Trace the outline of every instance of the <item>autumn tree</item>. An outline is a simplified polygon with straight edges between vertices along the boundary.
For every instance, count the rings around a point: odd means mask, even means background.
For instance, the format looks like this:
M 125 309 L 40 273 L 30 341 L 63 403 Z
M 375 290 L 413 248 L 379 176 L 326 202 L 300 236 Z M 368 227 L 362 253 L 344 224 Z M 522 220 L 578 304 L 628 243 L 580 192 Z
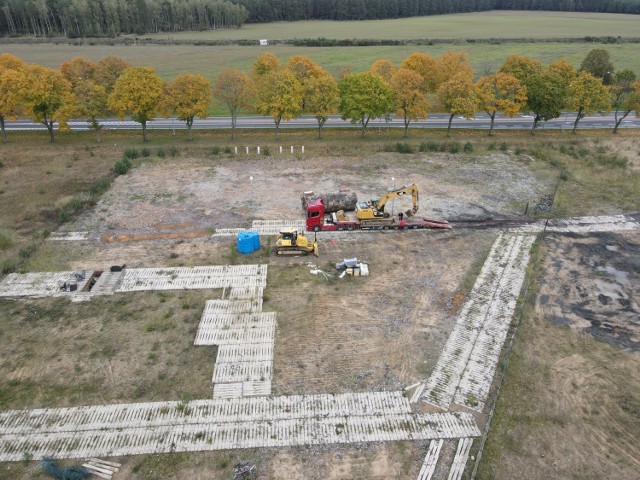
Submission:
M 224 103 L 227 107 L 231 115 L 232 127 L 232 139 L 236 138 L 235 132 L 238 113 L 243 109 L 249 108 L 255 95 L 255 84 L 249 75 L 243 72 L 236 70 L 225 70 L 218 75 L 214 88 L 214 94 L 215 98 Z
M 167 105 L 179 120 L 185 121 L 188 131 L 189 140 L 192 141 L 192 126 L 195 117 L 203 118 L 207 117 L 212 97 L 211 84 L 203 75 L 186 73 L 178 76 L 169 84 L 167 91 Z
M 89 80 L 93 81 L 95 77 L 96 67 L 95 63 L 92 62 L 81 57 L 74 57 L 71 61 L 63 62 L 60 67 L 60 70 L 64 78 L 74 87 L 81 82 Z
M 640 82 L 635 82 L 636 78 L 636 73 L 629 69 L 624 69 L 617 72 L 614 76 L 611 88 L 612 95 L 611 99 L 611 103 L 614 110 L 615 121 L 613 133 L 616 134 L 620 124 L 633 110 L 636 110 L 636 114 L 640 114 L 640 90 L 636 94 L 633 86 L 640 86 Z M 634 96 L 636 97 L 634 102 Z
M 364 138 L 369 120 L 389 114 L 393 108 L 393 92 L 391 88 L 384 80 L 370 72 L 363 72 L 346 75 L 339 84 L 341 102 L 339 108 L 343 119 L 350 119 L 352 124 L 360 123 L 362 129 L 361 134 Z
M 516 54 L 510 54 L 505 60 L 499 71 L 511 75 L 520 81 L 522 85 L 526 85 L 528 79 L 533 76 L 539 73 L 543 70 L 543 66 L 541 62 L 528 56 Z
M 120 57 L 114 56 L 107 56 L 95 64 L 94 78 L 96 82 L 103 86 L 109 95 L 112 92 L 118 79 L 127 68 L 131 67 L 131 65 Z
M 108 95 L 105 87 L 91 80 L 85 80 L 73 86 L 73 92 L 76 99 L 76 110 L 73 114 L 86 119 L 90 127 L 95 133 L 97 142 L 101 142 L 101 134 L 102 126 L 99 121 L 99 117 L 105 114 L 108 110 Z
M 260 77 L 263 77 L 275 71 L 279 70 L 281 65 L 279 60 L 273 53 L 269 52 L 264 52 L 258 56 L 252 67 L 251 72 L 253 78 L 256 82 Z
M 423 88 L 423 79 L 418 73 L 401 67 L 393 76 L 390 83 L 394 93 L 396 112 L 398 115 L 402 116 L 404 124 L 404 136 L 408 137 L 408 128 L 411 121 L 421 119 L 427 118 L 430 107 L 430 103 Z
M 331 114 L 337 113 L 339 92 L 338 85 L 334 78 L 327 73 L 327 74 L 314 78 L 310 80 L 307 87 L 306 106 L 307 111 L 314 115 L 318 123 L 318 138 L 322 138 L 322 128 Z
M 160 107 L 164 92 L 164 83 L 151 67 L 128 67 L 116 81 L 113 91 L 108 98 L 108 106 L 119 115 L 122 120 L 128 112 L 133 120 L 142 125 L 143 141 L 147 141 L 146 125 L 148 121 L 154 118 Z
M 313 80 L 324 75 L 328 75 L 328 72 L 307 57 L 299 55 L 293 55 L 288 61 L 285 67 L 285 69 L 293 74 L 300 83 L 302 87 L 303 98 L 302 99 L 302 110 L 306 112 L 308 99 L 311 94 L 311 85 Z
M 592 49 L 587 55 L 581 64 L 579 71 L 582 72 L 588 72 L 593 76 L 600 79 L 605 85 L 610 85 L 614 74 L 614 66 L 610 59 L 609 52 L 605 49 Z
M 68 129 L 67 121 L 75 109 L 75 101 L 70 84 L 59 71 L 36 65 L 31 65 L 26 68 L 21 92 L 25 113 L 35 121 L 46 126 L 50 136 L 50 142 L 54 143 L 54 124 L 58 122 L 58 129 L 63 131 Z
M 600 79 L 596 78 L 588 72 L 582 71 L 569 85 L 569 98 L 568 107 L 576 111 L 577 113 L 573 128 L 573 133 L 575 134 L 579 121 L 587 115 L 600 111 L 608 111 L 611 105 L 610 88 L 602 83 Z
M 5 53 L 0 55 L 0 129 L 2 132 L 2 139 L 3 143 L 7 142 L 5 126 L 5 120 L 15 119 L 18 115 L 21 99 L 19 86 L 24 84 L 24 73 L 26 65 L 21 59 L 9 54 Z
M 434 92 L 437 88 L 438 82 L 437 65 L 435 60 L 431 56 L 418 52 L 414 52 L 403 60 L 400 67 L 411 70 L 419 74 L 423 79 L 423 87 L 426 92 Z
M 376 61 L 371 65 L 370 70 L 373 74 L 377 75 L 384 79 L 387 83 L 391 83 L 392 78 L 397 71 L 397 69 L 391 61 L 387 59 L 381 59 Z
M 533 135 L 540 121 L 547 121 L 554 118 L 558 118 L 562 113 L 562 109 L 566 106 L 568 98 L 568 86 L 558 74 L 544 70 L 539 73 L 528 78 L 525 84 L 527 91 L 527 96 L 526 109 L 534 114 L 534 122 L 531 131 L 532 136 Z
M 447 52 L 442 54 L 436 63 L 436 76 L 438 85 L 442 84 L 457 76 L 473 77 L 473 70 L 468 61 L 468 55 L 464 52 Z
M 257 83 L 257 97 L 255 105 L 256 110 L 259 114 L 272 117 L 274 121 L 276 129 L 276 138 L 279 138 L 279 126 L 282 120 L 289 120 L 298 117 L 302 111 L 303 95 L 303 87 L 294 74 L 287 70 L 276 70 L 262 75 Z
M 473 118 L 478 108 L 478 101 L 473 81 L 471 76 L 462 75 L 455 76 L 438 87 L 437 95 L 444 109 L 450 114 L 447 132 L 447 136 L 450 136 L 451 127 L 454 116 L 462 116 L 467 119 Z
M 483 110 L 489 115 L 491 120 L 489 134 L 491 137 L 493 129 L 496 113 L 500 111 L 507 117 L 513 117 L 517 115 L 526 102 L 526 89 L 516 77 L 505 73 L 499 72 L 495 74 L 482 77 L 476 82 L 476 90 L 479 109 Z
M 573 66 L 567 61 L 563 58 L 561 58 L 549 64 L 545 69 L 549 72 L 558 75 L 563 81 L 568 86 L 576 77 L 576 72 Z

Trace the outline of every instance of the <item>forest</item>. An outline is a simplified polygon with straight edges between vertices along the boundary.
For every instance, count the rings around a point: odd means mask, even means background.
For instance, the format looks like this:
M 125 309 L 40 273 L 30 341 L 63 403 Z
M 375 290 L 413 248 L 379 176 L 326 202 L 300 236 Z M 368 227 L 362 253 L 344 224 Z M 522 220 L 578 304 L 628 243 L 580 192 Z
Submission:
M 140 34 L 156 32 L 191 31 L 241 27 L 245 23 L 261 23 L 318 19 L 347 21 L 352 20 L 379 19 L 485 11 L 497 9 L 510 10 L 540 10 L 640 14 L 640 0 L 232 0 L 0 0 L 0 35 L 66 36 L 70 38 L 85 37 L 114 37 L 121 34 Z

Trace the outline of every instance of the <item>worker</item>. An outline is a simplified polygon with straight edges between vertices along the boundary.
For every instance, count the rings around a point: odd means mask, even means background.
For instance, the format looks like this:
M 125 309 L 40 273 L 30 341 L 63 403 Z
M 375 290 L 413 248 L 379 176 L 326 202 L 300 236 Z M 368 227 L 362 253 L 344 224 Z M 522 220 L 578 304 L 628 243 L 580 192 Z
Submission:
M 398 215 L 400 223 L 401 222 L 403 221 L 403 216 L 404 216 L 403 212 L 400 212 Z
M 404 228 L 406 221 L 405 223 L 403 219 L 404 215 L 403 212 L 401 212 L 398 214 L 399 220 L 399 224 L 400 228 Z

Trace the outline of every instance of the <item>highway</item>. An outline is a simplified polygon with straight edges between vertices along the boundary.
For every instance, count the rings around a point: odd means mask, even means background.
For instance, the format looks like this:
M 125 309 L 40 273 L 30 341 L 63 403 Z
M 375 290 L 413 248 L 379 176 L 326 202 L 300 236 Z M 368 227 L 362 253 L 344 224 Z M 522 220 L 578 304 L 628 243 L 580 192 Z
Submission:
M 530 115 L 520 115 L 510 118 L 497 114 L 494 125 L 494 130 L 531 130 L 534 118 Z M 583 118 L 578 125 L 578 130 L 599 129 L 614 129 L 614 113 L 601 115 L 597 114 Z M 243 116 L 237 118 L 237 129 L 274 129 L 275 125 L 271 117 L 253 116 Z M 452 129 L 480 129 L 488 130 L 490 126 L 490 117 L 485 114 L 478 114 L 474 119 L 468 120 L 457 116 L 452 123 Z M 447 128 L 450 115 L 443 113 L 432 114 L 425 120 L 411 122 L 409 129 L 423 128 L 436 129 Z M 566 112 L 559 118 L 538 124 L 538 130 L 572 130 L 576 113 Z M 195 119 L 192 129 L 231 129 L 231 117 L 209 117 L 204 119 Z M 121 120 L 111 118 L 99 120 L 104 130 L 130 130 L 141 129 L 141 124 L 129 119 Z M 147 123 L 147 128 L 151 130 L 187 129 L 185 123 L 174 118 L 157 118 Z M 45 126 L 25 118 L 13 121 L 6 121 L 6 131 L 46 130 Z M 317 128 L 317 122 L 314 116 L 302 116 L 296 119 L 281 122 L 280 128 Z M 403 119 L 392 115 L 387 122 L 383 119 L 374 119 L 369 122 L 368 128 L 403 128 Z M 354 125 L 337 115 L 329 117 L 324 128 L 360 128 L 359 124 Z M 632 112 L 621 124 L 619 128 L 640 128 L 640 120 Z M 90 130 L 87 122 L 79 120 L 72 120 L 68 122 L 73 131 Z

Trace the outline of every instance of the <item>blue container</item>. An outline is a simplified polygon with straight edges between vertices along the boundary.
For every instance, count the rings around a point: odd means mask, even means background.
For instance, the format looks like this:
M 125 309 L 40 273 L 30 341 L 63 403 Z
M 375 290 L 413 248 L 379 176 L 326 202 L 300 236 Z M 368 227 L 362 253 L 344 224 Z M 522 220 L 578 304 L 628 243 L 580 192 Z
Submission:
M 259 236 L 257 232 L 241 232 L 237 234 L 237 249 L 239 253 L 248 254 L 253 252 L 259 249 L 260 245 Z

